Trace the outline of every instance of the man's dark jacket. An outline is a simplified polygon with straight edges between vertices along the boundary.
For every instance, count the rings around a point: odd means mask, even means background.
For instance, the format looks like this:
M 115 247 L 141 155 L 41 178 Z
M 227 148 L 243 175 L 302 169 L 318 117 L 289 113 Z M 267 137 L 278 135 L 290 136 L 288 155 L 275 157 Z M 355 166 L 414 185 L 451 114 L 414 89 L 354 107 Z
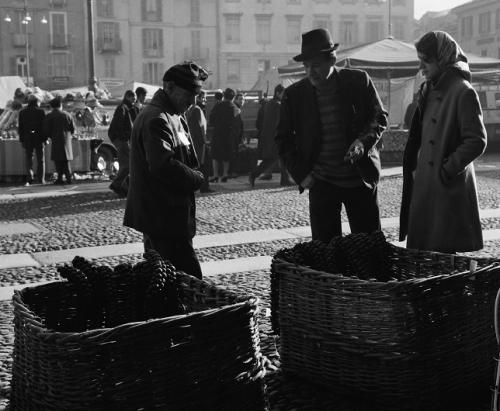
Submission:
M 129 141 L 131 136 L 132 128 L 134 121 L 136 117 L 137 113 L 135 106 L 129 106 L 123 101 L 115 110 L 115 111 L 108 130 L 108 135 L 111 141 L 120 140 Z
M 182 115 L 178 115 L 164 90 L 160 89 L 155 94 L 151 102 L 137 116 L 132 131 L 130 157 L 130 182 L 124 219 L 124 225 L 146 234 L 154 238 L 191 238 L 196 234 L 194 193 L 200 186 L 203 180 L 203 174 L 197 170 L 198 162 L 186 121 Z M 179 130 L 183 130 L 185 138 L 181 138 Z
M 387 114 L 384 110 L 377 92 L 370 78 L 366 72 L 359 70 L 343 69 L 335 72 L 340 88 L 340 94 L 342 119 L 345 129 L 348 146 L 357 138 L 363 142 L 365 149 L 363 157 L 356 163 L 357 169 L 366 186 L 373 187 L 378 183 L 380 176 L 380 159 L 376 144 L 387 125 Z M 296 183 L 300 184 L 311 172 L 320 152 L 321 142 L 321 126 L 320 113 L 317 101 L 315 89 L 309 79 L 305 78 L 286 88 L 282 100 L 280 118 L 276 140 L 278 146 L 279 154 Z
M 48 137 L 43 132 L 43 124 L 45 117 L 45 111 L 35 105 L 29 105 L 20 111 L 18 121 L 19 125 L 18 130 L 20 141 L 25 147 L 38 147 L 44 144 Z

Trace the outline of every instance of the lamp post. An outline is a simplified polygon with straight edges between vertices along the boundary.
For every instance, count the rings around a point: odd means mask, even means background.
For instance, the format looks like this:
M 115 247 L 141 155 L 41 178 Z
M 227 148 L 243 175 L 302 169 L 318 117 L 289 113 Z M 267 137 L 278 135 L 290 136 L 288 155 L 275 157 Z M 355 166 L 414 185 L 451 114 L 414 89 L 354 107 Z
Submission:
M 30 48 L 29 39 L 29 31 L 28 26 L 32 20 L 32 18 L 29 14 L 27 4 L 27 0 L 24 0 L 23 14 L 23 18 L 20 23 L 25 27 L 24 33 L 25 37 L 25 46 L 26 68 L 26 83 L 27 87 L 31 87 L 30 80 L 30 59 L 29 46 Z M 3 20 L 9 23 L 13 20 L 9 17 L 8 13 Z M 47 20 L 44 15 L 40 21 L 43 24 L 48 24 Z M 24 69 L 23 72 L 24 75 Z

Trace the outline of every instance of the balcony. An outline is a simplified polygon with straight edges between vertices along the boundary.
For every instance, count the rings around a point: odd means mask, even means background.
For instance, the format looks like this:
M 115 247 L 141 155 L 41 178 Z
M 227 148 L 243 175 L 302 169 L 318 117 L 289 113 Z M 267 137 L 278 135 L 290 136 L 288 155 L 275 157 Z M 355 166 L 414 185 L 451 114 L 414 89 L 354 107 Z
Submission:
M 163 57 L 163 52 L 161 49 L 157 48 L 149 48 L 143 50 L 143 56 L 146 57 Z
M 25 47 L 26 45 L 26 34 L 18 33 L 14 33 L 16 34 L 12 34 L 12 43 L 13 47 Z
M 51 34 L 53 35 L 49 35 L 49 42 L 50 48 L 55 49 L 65 49 L 70 47 L 70 35 L 66 34 Z
M 197 63 L 206 62 L 209 58 L 209 48 L 194 48 L 190 47 L 192 48 L 184 48 L 184 59 L 187 60 L 193 60 L 197 62 Z
M 121 53 L 122 49 L 122 45 L 121 38 L 106 39 L 102 38 L 98 38 L 97 41 L 97 49 L 98 53 Z

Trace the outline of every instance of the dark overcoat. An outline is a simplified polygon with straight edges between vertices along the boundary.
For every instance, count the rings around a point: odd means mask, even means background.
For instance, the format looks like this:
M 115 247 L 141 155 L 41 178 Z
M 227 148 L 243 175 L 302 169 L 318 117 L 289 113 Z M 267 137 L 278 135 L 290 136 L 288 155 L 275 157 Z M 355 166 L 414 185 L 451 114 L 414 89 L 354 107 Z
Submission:
M 340 87 L 342 120 L 348 146 L 356 139 L 361 140 L 365 149 L 362 158 L 355 163 L 357 170 L 365 185 L 374 188 L 379 181 L 381 168 L 379 155 L 376 145 L 387 125 L 387 113 L 383 108 L 381 101 L 371 79 L 366 72 L 360 70 L 342 69 L 337 72 Z M 309 79 L 304 78 L 285 89 L 281 103 L 280 121 L 276 138 L 279 154 L 291 175 L 296 182 L 302 182 L 309 174 L 318 158 L 321 145 L 321 120 L 315 90 Z M 304 191 L 300 186 L 299 191 Z
M 211 126 L 213 127 L 213 132 L 211 152 L 212 158 L 219 161 L 229 161 L 234 157 L 237 147 L 237 142 L 241 135 L 241 131 L 242 122 L 239 116 L 241 111 L 232 101 L 224 100 L 216 105 L 210 115 Z
M 39 147 L 43 145 L 47 139 L 47 137 L 43 131 L 43 125 L 45 117 L 45 113 L 43 109 L 33 105 L 29 105 L 20 111 L 18 121 L 18 132 L 21 143 L 26 147 Z
M 202 173 L 195 169 L 199 166 L 187 124 L 183 116 L 176 113 L 175 109 L 164 90 L 160 89 L 155 94 L 150 104 L 144 107 L 135 120 L 132 131 L 130 157 L 130 180 L 124 219 L 124 224 L 153 238 L 192 238 L 196 232 L 195 215 L 195 200 L 194 193 L 200 186 L 204 178 Z
M 481 249 L 483 245 L 481 225 L 480 221 L 473 160 L 482 154 L 486 146 L 487 139 L 478 95 L 467 80 L 452 69 L 442 76 L 435 87 L 426 92 L 425 107 L 422 112 L 423 103 L 419 105 L 413 118 L 408 141 L 404 154 L 403 171 L 404 178 L 402 204 L 400 218 L 400 241 L 407 237 L 407 248 L 447 252 L 469 251 Z
M 204 153 L 206 143 L 207 135 L 207 122 L 202 108 L 198 105 L 194 104 L 187 110 L 186 114 L 186 118 L 189 128 L 190 133 L 195 149 L 199 162 L 204 162 L 205 158 Z
M 121 104 L 117 106 L 113 115 L 110 125 L 108 129 L 108 136 L 112 142 L 118 140 L 127 141 L 127 143 L 130 139 L 132 128 L 133 123 L 136 117 L 137 113 L 135 106 L 128 106 L 124 101 Z
M 278 158 L 278 151 L 275 139 L 280 116 L 280 99 L 274 98 L 264 104 L 259 141 L 258 142 L 258 150 L 261 159 L 273 160 Z
M 73 160 L 72 139 L 72 135 L 75 131 L 73 119 L 69 113 L 59 109 L 53 109 L 48 115 L 47 113 L 44 123 L 44 134 L 51 139 L 51 161 L 66 161 Z

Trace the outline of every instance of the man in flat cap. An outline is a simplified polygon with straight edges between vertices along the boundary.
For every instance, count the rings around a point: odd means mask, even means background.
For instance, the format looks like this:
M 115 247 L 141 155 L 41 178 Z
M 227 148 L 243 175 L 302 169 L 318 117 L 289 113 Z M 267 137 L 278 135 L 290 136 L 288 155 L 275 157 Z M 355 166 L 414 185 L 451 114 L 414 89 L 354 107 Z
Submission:
M 368 74 L 364 71 L 347 69 L 338 70 L 335 66 L 338 43 L 333 43 L 329 30 L 315 29 L 302 35 L 301 54 L 293 58 L 303 63 L 307 77 L 287 88 L 282 98 L 280 120 L 276 139 L 280 156 L 302 193 L 305 189 L 309 189 L 310 219 L 313 240 L 328 242 L 334 237 L 342 235 L 341 218 L 341 208 L 344 203 L 352 233 L 370 232 L 380 229 L 380 222 L 377 189 L 380 173 L 380 160 L 376 144 L 387 125 L 387 113 Z
M 204 178 L 203 173 L 198 169 L 199 164 L 183 113 L 194 103 L 195 99 L 208 75 L 206 71 L 191 61 L 173 66 L 166 71 L 163 77 L 163 87 L 156 92 L 151 101 L 138 115 L 133 125 L 131 137 L 129 189 L 123 224 L 143 233 L 145 250 L 154 249 L 163 257 L 171 261 L 176 268 L 199 278 L 202 276 L 201 268 L 192 244 L 196 229 L 195 220 L 195 199 L 194 192 L 200 188 Z

